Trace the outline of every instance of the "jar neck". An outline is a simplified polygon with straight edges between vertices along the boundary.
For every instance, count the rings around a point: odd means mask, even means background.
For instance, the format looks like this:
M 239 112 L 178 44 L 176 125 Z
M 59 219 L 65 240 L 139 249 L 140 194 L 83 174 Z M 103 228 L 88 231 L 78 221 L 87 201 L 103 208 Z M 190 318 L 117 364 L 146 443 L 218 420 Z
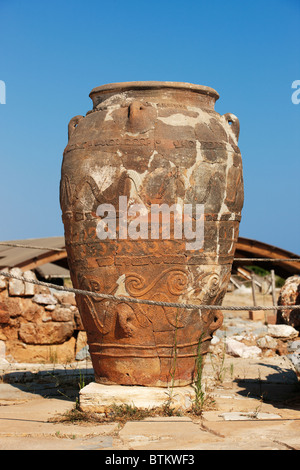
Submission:
M 213 110 L 216 100 L 220 97 L 214 89 L 203 86 L 183 83 L 171 82 L 127 82 L 115 84 L 105 85 L 93 89 L 89 95 L 92 100 L 94 109 L 103 102 L 107 103 L 116 104 L 120 101 L 120 103 L 126 99 L 135 99 L 157 104 L 166 105 L 174 104 L 174 106 L 191 106 L 207 108 Z

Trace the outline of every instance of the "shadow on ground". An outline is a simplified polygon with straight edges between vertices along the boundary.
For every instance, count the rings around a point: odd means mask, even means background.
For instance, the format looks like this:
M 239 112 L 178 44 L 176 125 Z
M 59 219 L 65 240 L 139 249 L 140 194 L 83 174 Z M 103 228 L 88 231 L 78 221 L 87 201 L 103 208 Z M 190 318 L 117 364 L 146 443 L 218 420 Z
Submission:
M 49 370 L 44 370 L 36 372 L 28 371 L 17 371 L 5 373 L 1 378 L 2 382 L 10 385 L 23 392 L 38 395 L 47 398 L 47 397 L 74 400 L 79 394 L 80 389 L 92 381 L 94 381 L 94 372 L 93 368 L 72 369 L 74 370 L 66 369 L 54 368 Z
M 247 378 L 234 380 L 240 389 L 237 393 L 239 395 L 250 398 L 256 398 L 272 405 L 277 408 L 288 408 L 298 410 L 300 409 L 300 385 L 296 374 L 293 370 L 274 365 L 263 363 L 257 364 L 271 369 L 270 373 L 262 379 L 258 378 L 254 379 Z

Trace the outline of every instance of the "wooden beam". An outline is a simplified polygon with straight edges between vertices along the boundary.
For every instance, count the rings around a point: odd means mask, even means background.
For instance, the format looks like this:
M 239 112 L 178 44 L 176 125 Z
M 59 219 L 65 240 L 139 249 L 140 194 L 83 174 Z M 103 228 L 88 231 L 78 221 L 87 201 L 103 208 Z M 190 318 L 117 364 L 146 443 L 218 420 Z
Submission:
M 235 257 L 240 257 L 237 252 L 242 251 L 250 254 L 249 258 L 252 254 L 256 258 L 271 258 L 275 260 L 280 259 L 287 259 L 290 257 L 297 257 L 297 255 L 294 256 L 290 253 L 272 246 L 268 247 L 260 242 L 249 241 L 241 239 L 238 240 L 236 247 Z M 279 261 L 275 264 L 286 268 L 286 270 L 290 270 L 291 272 L 300 271 L 300 258 L 299 262 L 295 261 Z
M 67 257 L 67 252 L 65 251 L 58 252 L 56 251 L 50 251 L 48 252 L 40 255 L 36 257 L 21 263 L 15 266 L 21 268 L 23 271 L 32 270 L 38 267 L 47 263 L 51 263 L 56 261 Z

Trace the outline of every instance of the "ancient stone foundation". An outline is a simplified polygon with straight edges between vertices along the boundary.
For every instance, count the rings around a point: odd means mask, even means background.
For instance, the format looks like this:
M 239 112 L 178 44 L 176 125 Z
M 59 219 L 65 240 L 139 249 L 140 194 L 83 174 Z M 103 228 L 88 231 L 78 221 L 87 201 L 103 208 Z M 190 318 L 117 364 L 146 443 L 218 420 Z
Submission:
M 62 363 L 74 361 L 78 352 L 86 345 L 86 334 L 83 329 L 74 294 L 65 292 L 51 291 L 47 288 L 13 279 L 8 280 L 2 277 L 0 281 L 0 343 L 2 352 L 0 359 L 12 362 L 58 362 Z M 34 272 L 28 271 L 24 273 L 18 268 L 12 268 L 10 273 L 30 279 L 35 279 Z

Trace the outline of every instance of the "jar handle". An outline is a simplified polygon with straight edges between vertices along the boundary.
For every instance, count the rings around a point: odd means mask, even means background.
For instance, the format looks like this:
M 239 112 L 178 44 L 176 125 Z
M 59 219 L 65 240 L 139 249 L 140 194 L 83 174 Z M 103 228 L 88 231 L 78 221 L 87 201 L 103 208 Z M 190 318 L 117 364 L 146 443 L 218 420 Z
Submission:
M 223 115 L 223 116 L 228 124 L 231 128 L 237 140 L 238 141 L 240 129 L 240 125 L 239 120 L 234 114 L 230 113 L 227 113 Z
M 68 138 L 69 140 L 71 136 L 77 126 L 79 122 L 83 117 L 84 116 L 78 115 L 74 117 L 70 120 L 70 121 L 68 125 Z
M 209 327 L 209 333 L 211 334 L 222 326 L 223 322 L 223 314 L 220 310 L 216 310 L 215 312 L 214 310 L 214 315 L 213 320 Z

